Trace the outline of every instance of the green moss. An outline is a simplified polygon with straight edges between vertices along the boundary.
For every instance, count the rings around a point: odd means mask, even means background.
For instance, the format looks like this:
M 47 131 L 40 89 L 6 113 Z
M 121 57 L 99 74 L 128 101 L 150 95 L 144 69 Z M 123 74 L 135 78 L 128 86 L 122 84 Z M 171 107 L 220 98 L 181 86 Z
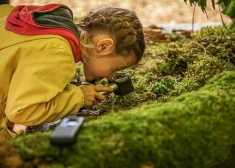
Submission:
M 48 144 L 48 137 L 43 136 L 39 136 L 41 135 L 39 134 L 35 135 L 26 135 L 30 138 L 24 140 L 22 144 L 22 140 L 20 140 L 20 138 L 14 140 L 14 143 L 21 152 L 21 156 L 26 160 L 31 159 L 31 155 L 38 157 L 47 155 L 49 158 L 52 154 L 52 156 L 58 156 L 59 150 L 58 148 L 52 148 L 48 151 L 47 152 Z M 41 149 L 35 153 L 35 149 L 36 149 L 39 148 Z M 29 144 L 29 148 L 25 148 L 25 145 Z M 36 143 L 34 142 L 38 142 L 39 138 L 41 142 L 40 143 Z M 24 136 L 21 137 L 24 138 Z
M 198 55 L 197 58 L 198 59 L 194 64 L 190 64 L 188 69 L 188 73 L 185 76 L 180 83 L 177 83 L 176 89 L 179 90 L 179 93 L 183 93 L 181 92 L 196 90 L 204 85 L 206 81 L 217 74 L 222 72 L 224 71 L 235 70 L 235 69 L 234 65 L 229 62 L 222 60 L 219 59 L 215 57 L 207 55 Z
M 85 123 L 78 136 L 77 143 L 73 146 L 66 148 L 57 148 L 49 145 L 49 139 L 50 133 L 38 134 L 30 136 L 21 136 L 9 143 L 13 144 L 14 148 L 18 149 L 22 157 L 23 162 L 34 163 L 36 159 L 41 164 L 49 165 L 60 164 L 66 167 L 111 167 L 115 168 L 124 167 L 138 167 L 143 164 L 145 165 L 150 164 L 157 168 L 199 168 L 210 168 L 228 159 L 230 151 L 235 141 L 235 72 L 226 72 L 217 75 L 212 79 L 202 88 L 197 91 L 186 93 L 166 103 L 147 105 L 127 111 L 119 113 L 111 113 L 96 120 Z
M 117 111 L 125 109 L 129 109 L 150 102 L 163 102 L 168 101 L 182 93 L 198 89 L 204 85 L 206 81 L 215 75 L 224 71 L 231 70 L 235 70 L 235 48 L 233 36 L 234 36 L 234 29 L 227 29 L 221 26 L 216 27 L 204 27 L 201 31 L 194 35 L 192 39 L 188 39 L 184 41 L 180 41 L 163 44 L 147 45 L 144 57 L 140 65 L 132 68 L 127 71 L 131 77 L 135 90 L 132 94 L 122 97 L 111 95 L 95 109 L 100 109 L 106 112 L 111 111 Z M 175 81 L 170 85 L 166 85 L 162 82 L 166 78 L 171 78 Z
M 174 42 L 179 41 L 185 41 L 186 39 L 187 38 L 183 35 L 179 34 L 171 34 L 167 35 L 167 38 L 171 39 L 169 40 Z
M 224 26 L 218 26 L 212 27 L 210 26 L 204 27 L 195 35 L 198 36 L 202 36 L 200 37 L 205 36 L 203 37 L 208 36 L 209 36 L 213 35 L 221 37 L 221 36 L 226 37 L 226 36 L 233 37 L 234 37 L 234 33 L 235 27 L 233 28 L 226 28 L 230 26 L 231 25 L 226 25 Z
M 168 76 L 164 78 L 162 78 L 160 82 L 156 82 L 153 86 L 153 92 L 157 94 L 158 95 L 165 94 L 169 92 L 173 89 L 174 85 L 176 82 L 176 81 L 173 77 L 169 76 Z

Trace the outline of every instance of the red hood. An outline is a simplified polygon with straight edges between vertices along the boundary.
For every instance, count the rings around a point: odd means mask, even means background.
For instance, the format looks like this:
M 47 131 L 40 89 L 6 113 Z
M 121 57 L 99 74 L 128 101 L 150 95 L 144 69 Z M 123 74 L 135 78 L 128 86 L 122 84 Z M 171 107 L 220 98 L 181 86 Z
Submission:
M 50 5 L 41 6 L 27 5 L 29 6 L 23 5 L 15 6 L 7 18 L 6 25 L 6 29 L 19 34 L 28 35 L 50 34 L 59 35 L 65 37 L 71 45 L 74 57 L 75 63 L 81 60 L 80 51 L 79 36 L 80 34 L 76 26 L 73 22 L 73 14 L 70 8 L 64 5 L 58 4 L 48 4 Z

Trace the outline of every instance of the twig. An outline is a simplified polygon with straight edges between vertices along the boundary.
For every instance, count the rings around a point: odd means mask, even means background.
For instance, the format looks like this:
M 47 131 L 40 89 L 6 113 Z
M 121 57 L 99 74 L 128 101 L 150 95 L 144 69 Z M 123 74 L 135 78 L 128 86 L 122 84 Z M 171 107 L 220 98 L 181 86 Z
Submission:
M 196 44 L 202 47 L 204 51 L 204 55 L 206 55 L 206 50 L 204 46 L 197 42 L 195 42 Z

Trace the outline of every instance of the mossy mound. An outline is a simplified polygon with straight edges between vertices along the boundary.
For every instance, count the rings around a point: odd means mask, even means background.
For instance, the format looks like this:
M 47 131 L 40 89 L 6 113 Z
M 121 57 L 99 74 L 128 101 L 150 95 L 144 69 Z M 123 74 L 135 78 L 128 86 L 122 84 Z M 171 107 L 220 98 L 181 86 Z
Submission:
M 235 145 L 235 72 L 230 71 L 218 74 L 203 87 L 196 91 L 185 93 L 166 103 L 146 105 L 131 110 L 118 113 L 110 113 L 96 120 L 85 123 L 77 138 L 77 142 L 74 146 L 59 148 L 50 145 L 49 138 L 51 132 L 24 136 L 20 136 L 12 141 L 5 142 L 0 145 L 2 167 L 11 167 L 9 161 L 12 157 L 16 157 L 18 161 L 18 167 L 45 167 L 88 168 L 107 167 L 118 168 L 123 167 L 134 168 L 147 166 L 151 166 L 155 168 L 190 168 L 235 167 L 233 146 Z
M 134 92 L 128 95 L 121 97 L 113 95 L 109 96 L 106 101 L 102 102 L 96 109 L 101 109 L 105 111 L 129 109 L 148 103 L 159 103 L 168 101 L 176 97 L 185 92 L 196 90 L 203 86 L 207 80 L 224 71 L 231 71 L 235 70 L 235 29 L 228 29 L 222 26 L 215 27 L 204 27 L 201 31 L 196 33 L 192 38 L 173 42 L 148 45 L 145 54 L 143 64 L 128 70 L 135 88 Z

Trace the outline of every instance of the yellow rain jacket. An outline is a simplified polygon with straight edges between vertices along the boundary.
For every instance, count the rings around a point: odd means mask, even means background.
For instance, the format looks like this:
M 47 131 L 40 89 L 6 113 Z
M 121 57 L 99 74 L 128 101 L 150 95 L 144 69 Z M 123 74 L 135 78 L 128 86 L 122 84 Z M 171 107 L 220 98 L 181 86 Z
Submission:
M 7 4 L 3 4 L 1 5 L 0 6 L 0 18 L 8 15 L 13 8 L 13 6 Z
M 12 129 L 14 123 L 29 126 L 55 121 L 69 115 L 75 115 L 84 104 L 84 96 L 80 88 L 69 83 L 75 74 L 76 70 L 75 63 L 71 47 L 67 40 L 63 37 L 56 35 L 20 35 L 5 29 L 6 17 L 1 17 L 0 20 L 0 142 L 7 138 L 16 136 L 16 133 Z

